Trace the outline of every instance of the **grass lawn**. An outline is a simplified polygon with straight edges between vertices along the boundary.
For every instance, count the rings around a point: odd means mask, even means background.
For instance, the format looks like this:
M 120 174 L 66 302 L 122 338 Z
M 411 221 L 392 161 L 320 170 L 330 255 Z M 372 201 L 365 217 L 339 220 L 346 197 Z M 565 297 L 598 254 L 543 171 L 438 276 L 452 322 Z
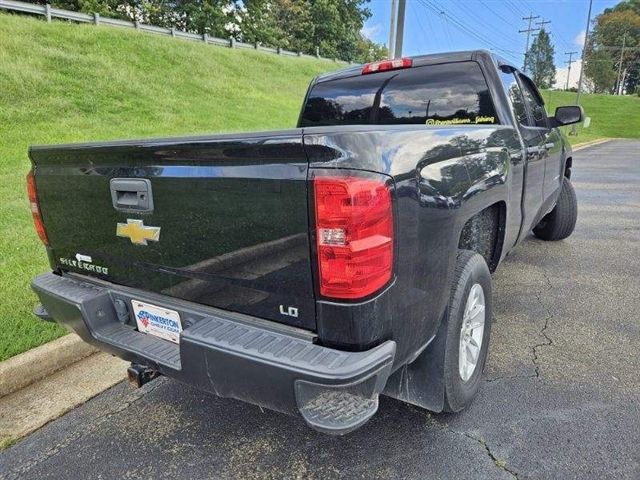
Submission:
M 308 82 L 315 74 L 340 68 L 334 62 L 284 57 L 247 50 L 233 50 L 122 29 L 56 22 L 49 24 L 39 19 L 0 13 L 0 361 L 65 334 L 61 327 L 41 322 L 30 313 L 37 299 L 28 286 L 32 277 L 48 269 L 45 252 L 34 231 L 25 191 L 25 176 L 29 168 L 27 149 L 29 144 L 56 143 L 125 138 L 179 135 L 230 131 L 277 129 L 294 126 Z M 592 117 L 592 127 L 571 138 L 573 142 L 581 142 L 602 136 L 640 136 L 640 98 L 585 95 L 583 104 L 588 115 Z M 544 92 L 550 106 L 574 103 L 575 94 L 563 92 Z
M 240 51 L 121 29 L 55 22 L 48 24 L 42 20 L 0 13 L 0 361 L 65 334 L 61 327 L 39 321 L 30 313 L 37 301 L 29 286 L 32 277 L 48 269 L 45 251 L 34 231 L 25 190 L 25 176 L 30 167 L 26 151 L 29 144 L 73 142 L 93 140 L 194 134 L 227 131 L 276 129 L 294 127 L 309 80 L 316 74 L 340 68 L 341 63 L 286 57 L 251 51 Z
M 591 124 L 589 128 L 585 129 L 579 126 L 577 130 L 578 135 L 568 137 L 572 144 L 581 143 L 604 137 L 640 138 L 640 96 L 619 96 L 592 94 L 582 94 L 580 101 L 587 117 L 591 117 Z M 551 116 L 557 106 L 575 104 L 576 94 L 571 92 L 545 90 L 542 94 L 547 105 L 547 110 Z M 572 127 L 564 127 L 568 131 Z

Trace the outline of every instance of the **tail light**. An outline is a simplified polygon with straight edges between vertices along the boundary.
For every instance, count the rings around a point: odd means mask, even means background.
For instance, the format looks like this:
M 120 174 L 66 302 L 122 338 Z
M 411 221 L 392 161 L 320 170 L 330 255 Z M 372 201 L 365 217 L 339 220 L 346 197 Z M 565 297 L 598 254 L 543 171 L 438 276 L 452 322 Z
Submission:
M 30 203 L 30 206 L 34 222 L 36 231 L 41 241 L 47 246 L 49 245 L 47 234 L 43 223 L 40 211 L 36 187 L 35 179 L 32 169 L 27 176 L 27 190 Z
M 392 278 L 393 264 L 393 222 L 391 194 L 386 177 L 363 178 L 354 176 L 337 177 L 327 176 L 318 176 L 313 180 L 320 294 L 325 297 L 345 299 L 355 299 L 367 296 L 382 288 Z
M 410 68 L 412 65 L 412 58 L 398 58 L 391 60 L 387 60 L 365 64 L 362 69 L 361 74 L 369 74 L 379 72 L 392 70 L 406 68 Z

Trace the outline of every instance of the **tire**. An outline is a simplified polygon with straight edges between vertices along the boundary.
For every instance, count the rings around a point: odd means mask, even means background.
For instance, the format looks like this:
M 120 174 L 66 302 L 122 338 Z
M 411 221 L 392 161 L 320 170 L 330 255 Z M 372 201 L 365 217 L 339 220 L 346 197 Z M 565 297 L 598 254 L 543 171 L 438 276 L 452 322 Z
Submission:
M 563 182 L 560 194 L 556 205 L 552 211 L 543 218 L 533 230 L 536 237 L 546 241 L 555 241 L 564 239 L 570 236 L 574 231 L 577 219 L 577 201 L 574 188 L 568 178 L 563 177 Z
M 444 411 L 451 412 L 459 412 L 470 404 L 478 392 L 487 356 L 490 336 L 492 316 L 492 283 L 489 269 L 483 257 L 477 253 L 467 250 L 459 250 L 456 261 L 456 265 L 446 320 L 447 324 L 447 330 L 444 365 L 444 380 L 445 388 Z M 460 362 L 462 329 L 465 318 L 465 310 L 469 301 L 472 290 L 477 293 L 478 285 L 481 289 L 484 297 L 484 327 L 475 366 L 471 374 L 466 370 L 467 379 L 463 378 L 462 367 Z M 473 334 L 479 333 L 474 329 Z M 479 315 L 474 318 L 479 319 Z

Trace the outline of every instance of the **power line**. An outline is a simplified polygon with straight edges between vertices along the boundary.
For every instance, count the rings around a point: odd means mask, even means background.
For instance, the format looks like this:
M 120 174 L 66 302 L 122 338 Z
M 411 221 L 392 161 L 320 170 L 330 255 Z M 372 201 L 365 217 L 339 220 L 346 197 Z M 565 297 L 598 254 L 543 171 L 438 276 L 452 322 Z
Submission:
M 526 14 L 527 11 L 532 11 L 536 13 L 540 13 L 536 11 L 535 0 L 534 2 L 530 2 L 527 0 L 519 0 L 522 4 L 523 14 Z M 510 0 L 519 7 L 520 3 L 516 0 Z
M 563 45 L 564 48 L 569 49 L 574 48 L 572 43 L 567 41 L 566 39 L 562 34 L 562 29 L 558 28 L 557 32 L 551 32 Z
M 555 38 L 561 45 L 563 49 L 569 49 L 574 48 L 573 45 L 565 41 L 554 32 L 549 30 L 549 34 Z
M 439 5 L 434 1 L 430 0 L 418 0 L 421 4 L 437 14 L 443 14 L 451 24 L 460 31 L 484 44 L 489 45 L 494 49 L 502 52 L 505 56 L 512 57 L 512 54 L 521 55 L 521 52 L 518 52 L 502 48 L 482 35 L 478 33 L 472 28 L 464 23 L 463 21 L 448 13 L 445 8 Z
M 525 11 L 520 9 L 520 8 L 514 1 L 510 0 L 505 0 L 505 4 L 510 10 L 514 12 L 516 16 L 526 15 Z
M 422 33 L 423 38 L 425 42 L 425 44 L 428 40 L 428 36 L 427 32 L 424 27 L 420 18 L 420 12 L 415 10 L 416 9 L 413 4 L 414 3 L 410 3 L 409 6 L 414 12 L 420 29 Z
M 507 19 L 492 8 L 486 3 L 482 0 L 478 0 L 485 8 L 491 12 L 505 23 L 510 26 L 512 26 L 513 22 Z
M 453 43 L 451 34 L 450 30 L 450 26 L 447 19 L 445 12 L 441 12 L 441 17 L 442 21 L 443 29 L 445 32 L 446 37 L 448 41 L 449 49 L 453 49 Z
M 435 28 L 434 25 L 436 22 L 432 23 L 430 17 L 430 15 L 426 12 L 424 12 L 425 19 L 427 24 L 427 26 L 430 32 L 435 32 Z M 448 47 L 451 51 L 452 47 L 450 39 L 449 38 Z M 417 10 L 421 13 L 422 13 L 421 9 L 417 7 L 416 6 L 416 10 Z
M 499 14 L 499 12 L 492 8 L 487 3 L 482 0 L 478 0 L 486 9 L 486 11 L 482 9 L 473 11 L 468 8 L 468 4 L 464 4 L 462 0 L 456 0 L 450 3 L 456 6 L 457 12 L 473 23 L 490 24 L 494 24 L 493 31 L 492 33 L 498 34 L 504 42 L 504 39 L 511 44 L 516 42 L 517 34 L 513 30 L 513 20 L 510 20 Z M 496 17 L 509 28 L 505 29 L 503 28 L 499 30 L 500 27 L 495 20 Z M 489 19 L 479 17 L 481 12 L 489 12 Z

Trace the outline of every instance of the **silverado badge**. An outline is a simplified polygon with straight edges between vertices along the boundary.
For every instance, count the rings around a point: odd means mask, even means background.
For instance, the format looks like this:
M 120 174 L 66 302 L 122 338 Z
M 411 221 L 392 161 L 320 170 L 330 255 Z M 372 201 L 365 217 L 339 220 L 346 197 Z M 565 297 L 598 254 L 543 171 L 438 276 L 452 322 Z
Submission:
M 159 241 L 160 233 L 160 227 L 154 227 L 144 226 L 143 220 L 127 219 L 127 223 L 117 223 L 117 227 L 116 232 L 117 236 L 122 237 L 129 238 L 132 243 L 138 245 L 147 245 L 147 241 Z

